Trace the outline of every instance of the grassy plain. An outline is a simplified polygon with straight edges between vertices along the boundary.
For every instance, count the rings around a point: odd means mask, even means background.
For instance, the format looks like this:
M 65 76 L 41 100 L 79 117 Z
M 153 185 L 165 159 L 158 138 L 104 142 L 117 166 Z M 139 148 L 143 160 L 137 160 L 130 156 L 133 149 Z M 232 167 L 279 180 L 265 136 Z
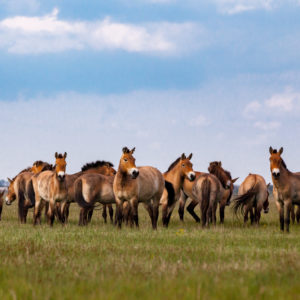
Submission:
M 29 214 L 29 225 L 20 225 L 17 220 L 16 203 L 11 207 L 4 207 L 2 220 L 0 224 L 0 299 L 178 299 L 300 299 L 300 225 L 291 226 L 291 234 L 282 234 L 279 230 L 277 213 L 272 202 L 270 213 L 263 216 L 260 228 L 242 225 L 242 219 L 234 218 L 231 209 L 226 208 L 226 225 L 204 230 L 186 214 L 185 223 L 180 222 L 176 211 L 172 216 L 170 228 L 166 230 L 161 227 L 161 222 L 157 232 L 153 232 L 150 227 L 150 222 L 143 207 L 139 207 L 141 229 L 124 228 L 120 231 L 109 224 L 105 225 L 100 216 L 101 210 L 95 213 L 91 224 L 87 228 L 77 227 L 78 209 L 74 204 L 71 212 L 69 224 L 64 227 L 56 223 L 52 229 L 45 224 L 34 228 L 32 224 L 32 213 Z

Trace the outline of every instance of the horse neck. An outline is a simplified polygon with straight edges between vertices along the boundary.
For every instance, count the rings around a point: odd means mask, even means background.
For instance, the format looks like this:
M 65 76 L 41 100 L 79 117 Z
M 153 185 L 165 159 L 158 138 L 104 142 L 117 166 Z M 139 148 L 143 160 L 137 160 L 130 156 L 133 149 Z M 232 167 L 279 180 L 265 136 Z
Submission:
M 290 172 L 285 168 L 281 165 L 280 168 L 280 175 L 278 179 L 274 178 L 273 174 L 272 177 L 272 179 L 273 183 L 277 189 L 283 189 L 288 183 L 289 185 L 289 174 Z
M 168 172 L 167 171 L 164 175 L 164 178 L 168 181 L 172 183 L 176 194 L 183 186 L 184 178 L 185 177 L 182 177 L 180 173 L 180 168 L 178 163 L 173 169 Z
M 115 177 L 117 181 L 121 186 L 125 186 L 128 182 L 129 181 L 131 180 L 131 176 L 125 171 L 125 172 L 121 170 L 121 167 L 119 166 L 118 170 L 115 176 Z

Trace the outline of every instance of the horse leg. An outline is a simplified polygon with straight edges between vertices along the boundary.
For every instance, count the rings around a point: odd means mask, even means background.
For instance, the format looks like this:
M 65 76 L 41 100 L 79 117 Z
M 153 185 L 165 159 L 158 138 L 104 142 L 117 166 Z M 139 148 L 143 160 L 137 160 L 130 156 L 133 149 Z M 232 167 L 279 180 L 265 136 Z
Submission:
M 250 210 L 250 216 L 251 224 L 252 226 L 255 220 L 255 209 L 252 207 L 251 206 L 249 212 Z
M 80 208 L 79 223 L 78 224 L 79 226 L 83 226 L 83 216 L 84 208 Z
M 90 223 L 93 215 L 94 209 L 95 208 L 90 208 L 87 215 L 87 223 Z
M 155 229 L 154 226 L 153 210 L 153 207 L 151 203 L 144 203 L 144 206 L 148 213 L 150 217 L 153 229 Z
M 119 201 L 116 201 L 116 219 L 118 226 L 118 227 L 120 230 L 122 226 L 123 212 L 123 201 L 122 203 L 119 199 Z
M 2 213 L 3 203 L 3 199 L 1 196 L 0 203 L 0 221 L 1 219 Z
M 65 222 L 68 223 L 69 212 L 70 204 L 72 203 L 68 202 L 65 209 Z
M 168 209 L 167 204 L 168 203 L 162 205 L 162 220 L 163 226 L 167 228 L 168 226 L 167 217 Z
M 107 205 L 108 207 L 109 213 L 111 224 L 113 224 L 113 219 L 114 211 L 112 205 L 113 204 L 109 204 Z
M 192 200 L 188 206 L 187 205 L 187 210 L 195 220 L 198 224 L 200 221 L 200 219 L 196 213 L 195 213 L 194 209 L 197 205 L 198 203 L 199 202 L 193 199 Z
M 133 220 L 137 228 L 139 227 L 138 212 L 138 199 L 132 199 L 130 202 L 131 205 L 132 215 Z
M 107 206 L 105 203 L 103 206 L 102 216 L 104 220 L 105 225 L 107 222 Z
M 284 210 L 283 203 L 278 201 L 276 201 L 276 204 L 279 214 L 280 227 L 281 231 L 284 231 Z
M 296 220 L 299 225 L 300 219 L 300 207 L 298 204 L 296 212 Z
M 48 218 L 48 223 L 51 227 L 53 226 L 54 218 L 54 214 L 56 207 L 56 205 L 54 204 L 56 204 L 54 200 L 50 200 L 49 205 L 48 214 L 47 212 Z
M 291 200 L 284 202 L 284 214 L 285 220 L 284 218 L 286 228 L 286 232 L 289 232 L 290 218 L 290 214 L 292 206 L 292 202 Z
M 25 225 L 27 221 L 28 208 L 26 207 L 24 207 L 23 216 L 23 221 Z
M 184 191 L 181 191 L 181 195 L 179 201 L 179 206 L 178 210 L 179 216 L 181 221 L 184 221 L 184 210 L 187 198 L 187 196 L 182 192 Z
M 296 223 L 295 222 L 295 205 L 292 205 L 291 212 L 291 216 L 292 224 Z
M 225 209 L 225 205 L 224 205 L 220 203 L 219 209 L 220 217 L 220 224 L 224 224 Z
M 36 195 L 34 211 L 33 222 L 34 225 L 40 224 L 41 222 L 40 218 L 41 210 L 41 201 L 42 201 L 40 197 Z

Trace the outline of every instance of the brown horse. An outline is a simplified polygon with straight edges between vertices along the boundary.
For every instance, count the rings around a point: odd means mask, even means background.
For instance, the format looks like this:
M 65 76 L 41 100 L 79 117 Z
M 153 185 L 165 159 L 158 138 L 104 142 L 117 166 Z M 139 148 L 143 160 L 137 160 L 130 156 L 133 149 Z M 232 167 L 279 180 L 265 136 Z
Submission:
M 19 219 L 21 223 L 26 223 L 27 214 L 29 209 L 34 206 L 34 200 L 29 199 L 26 188 L 28 180 L 29 182 L 33 175 L 45 170 L 49 170 L 53 168 L 52 166 L 45 162 L 39 161 L 34 162 L 32 167 L 27 168 L 23 170 L 16 176 L 12 179 L 8 178 L 9 184 L 8 190 L 6 198 L 6 204 L 11 205 L 17 198 L 18 206 L 18 213 Z
M 0 191 L 0 219 L 1 221 L 2 212 L 4 197 L 4 195 L 6 191 L 5 189 L 1 190 Z
M 234 186 L 233 184 L 238 180 L 238 178 L 232 179 L 230 172 L 223 169 L 221 162 L 213 161 L 215 162 L 211 162 L 208 168 L 209 173 L 215 175 L 219 180 L 222 185 L 223 189 L 222 199 L 219 204 L 220 220 L 220 224 L 224 223 L 225 207 L 229 205 L 233 190 Z M 185 203 L 188 197 L 192 199 L 191 203 L 187 207 L 188 212 L 192 215 L 196 222 L 200 222 L 200 218 L 198 216 L 194 211 L 195 206 L 199 203 L 196 199 L 193 199 L 192 190 L 193 185 L 186 179 L 183 184 L 183 192 L 180 200 L 179 211 L 180 219 L 183 220 Z M 196 178 L 207 173 L 201 172 L 196 172 Z
M 123 203 L 127 201 L 130 205 L 131 212 L 131 218 L 135 223 L 136 227 L 139 227 L 138 214 L 138 203 L 143 203 L 151 218 L 153 230 L 157 228 L 157 223 L 159 211 L 159 203 L 165 187 L 164 177 L 158 169 L 149 166 L 136 168 L 135 159 L 133 156 L 135 149 L 130 150 L 126 147 L 123 148 L 123 153 L 120 160 L 118 170 L 113 183 L 113 189 L 115 197 L 117 211 L 116 216 L 119 228 L 121 228 L 123 217 Z
M 169 221 L 177 201 L 179 200 L 181 194 L 181 190 L 183 186 L 183 182 L 186 180 L 190 182 L 193 182 L 196 176 L 195 172 L 193 170 L 193 166 L 191 162 L 192 152 L 188 157 L 183 153 L 180 157 L 175 160 L 169 167 L 167 171 L 163 175 L 165 180 L 167 184 L 160 202 L 162 206 L 162 221 L 164 226 L 168 228 Z
M 273 194 L 277 208 L 278 208 L 280 220 L 280 229 L 284 232 L 284 223 L 287 232 L 289 232 L 290 216 L 293 203 L 294 204 L 300 205 L 300 177 L 299 175 L 288 170 L 284 160 L 280 157 L 283 152 L 282 146 L 279 151 L 271 147 L 269 148 L 270 156 L 270 168 L 272 176 L 273 186 Z
M 47 212 L 49 225 L 51 226 L 53 225 L 54 217 L 55 206 L 56 202 L 64 201 L 67 197 L 67 188 L 65 178 L 66 164 L 66 160 L 67 154 L 65 151 L 64 155 L 60 154 L 59 155 L 56 151 L 55 156 L 56 162 L 54 171 L 44 171 L 39 174 L 32 177 L 32 181 L 35 199 L 34 220 L 34 225 L 40 223 L 40 219 L 42 204 L 43 200 L 49 203 L 48 214 Z
M 59 208 L 58 210 L 60 219 L 62 223 L 67 222 L 69 213 L 69 207 L 71 203 L 75 202 L 75 197 L 74 184 L 77 178 L 78 178 L 84 174 L 101 174 L 107 176 L 113 176 L 116 174 L 116 170 L 113 168 L 113 164 L 109 162 L 105 161 L 95 161 L 97 162 L 88 163 L 84 165 L 81 169 L 81 171 L 71 175 L 66 174 L 66 178 L 65 179 L 68 192 L 67 199 L 58 204 Z M 109 204 L 109 212 L 112 223 L 113 221 L 113 210 L 111 204 Z M 104 209 L 103 207 L 103 213 L 102 213 L 105 223 L 107 222 L 106 204 Z M 88 221 L 90 221 L 93 213 L 93 209 L 92 208 L 89 210 Z
M 238 196 L 234 200 L 234 204 L 233 208 L 236 214 L 239 210 L 243 213 L 244 217 L 244 223 L 246 224 L 248 220 L 248 214 L 250 213 L 251 224 L 255 223 L 259 225 L 261 215 L 261 211 L 263 208 L 265 213 L 268 213 L 269 209 L 269 205 L 268 196 L 269 196 L 268 187 L 263 177 L 259 175 L 255 174 L 249 174 L 240 186 L 239 189 Z
M 193 198 L 200 206 L 201 211 L 202 227 L 209 226 L 210 220 L 212 220 L 213 224 L 216 225 L 216 212 L 218 203 L 222 200 L 224 193 L 224 189 L 219 179 L 215 175 L 209 174 L 203 174 L 198 177 L 195 182 L 192 188 L 192 194 Z

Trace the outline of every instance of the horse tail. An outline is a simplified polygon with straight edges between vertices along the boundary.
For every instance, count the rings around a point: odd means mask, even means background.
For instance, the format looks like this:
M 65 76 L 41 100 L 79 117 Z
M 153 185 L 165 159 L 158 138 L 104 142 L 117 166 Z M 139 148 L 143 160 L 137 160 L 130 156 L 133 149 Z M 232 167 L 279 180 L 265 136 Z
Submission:
M 242 214 L 244 211 L 244 206 L 249 203 L 255 194 L 256 194 L 255 190 L 256 182 L 256 178 L 255 176 L 255 181 L 252 187 L 245 193 L 235 198 L 234 201 L 233 209 L 235 214 L 239 213 L 238 212 L 239 210 Z
M 31 207 L 35 206 L 35 194 L 34 190 L 33 183 L 32 179 L 30 179 L 26 186 L 26 195 L 28 199 L 29 199 L 31 203 Z
M 207 211 L 207 210 L 209 206 L 210 195 L 211 189 L 211 183 L 207 175 L 206 178 L 202 181 L 201 186 L 202 195 L 201 208 L 202 211 Z
M 75 202 L 77 202 L 80 207 L 85 208 L 93 208 L 94 206 L 94 205 L 87 202 L 86 201 L 83 196 L 82 191 L 82 180 L 80 179 L 76 181 L 74 186 L 75 190 Z
M 173 184 L 167 181 L 165 181 L 165 188 L 167 189 L 168 195 L 168 206 L 172 206 L 170 205 L 174 204 L 175 200 L 175 191 L 173 185 Z

